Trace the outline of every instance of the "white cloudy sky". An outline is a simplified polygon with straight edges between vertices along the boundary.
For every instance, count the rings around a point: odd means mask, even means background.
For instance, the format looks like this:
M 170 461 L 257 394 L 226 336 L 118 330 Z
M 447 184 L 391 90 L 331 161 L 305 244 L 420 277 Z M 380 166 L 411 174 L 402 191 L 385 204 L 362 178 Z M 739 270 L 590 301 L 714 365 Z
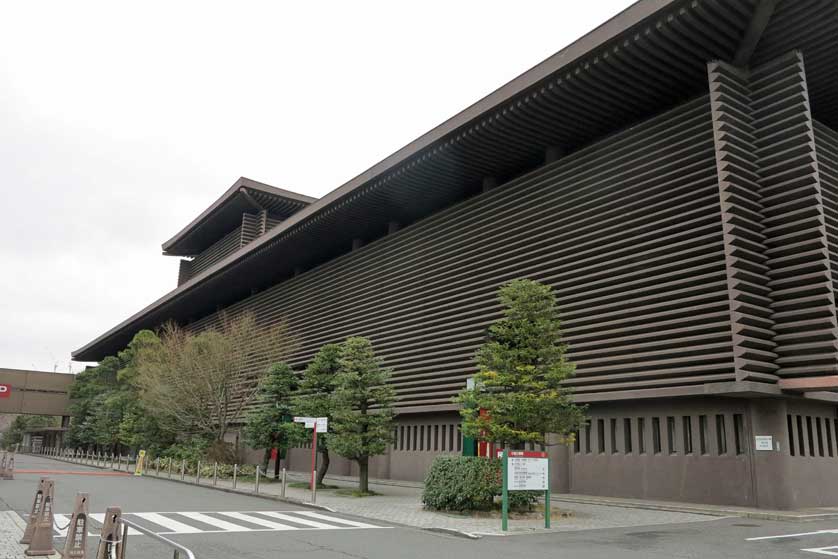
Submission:
M 319 197 L 594 28 L 632 3 L 628 0 L 564 1 L 425 0 L 409 2 L 121 2 L 0 2 L 0 324 L 0 367 L 68 371 L 71 352 L 176 286 L 177 259 L 160 255 L 162 244 L 241 176 Z

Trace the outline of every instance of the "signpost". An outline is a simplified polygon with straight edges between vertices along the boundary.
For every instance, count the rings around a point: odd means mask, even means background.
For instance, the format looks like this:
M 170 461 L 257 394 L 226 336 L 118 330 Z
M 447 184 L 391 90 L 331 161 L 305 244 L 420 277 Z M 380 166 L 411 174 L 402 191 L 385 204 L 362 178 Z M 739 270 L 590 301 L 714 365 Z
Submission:
M 313 429 L 311 478 L 310 485 L 312 493 L 312 503 L 316 502 L 316 472 L 317 450 L 317 433 L 326 433 L 328 430 L 328 417 L 312 417 L 294 416 L 293 421 L 299 423 L 303 423 L 305 427 Z
M 549 477 L 549 460 L 547 452 L 517 451 L 505 449 L 501 451 L 502 465 L 502 531 L 508 530 L 509 491 L 545 491 L 545 507 L 544 512 L 545 528 L 550 528 L 550 500 Z
M 0 398 L 10 398 L 12 389 L 11 385 L 7 384 L 0 384 Z
M 138 454 L 135 469 L 134 476 L 142 476 L 144 471 L 146 451 L 141 449 Z

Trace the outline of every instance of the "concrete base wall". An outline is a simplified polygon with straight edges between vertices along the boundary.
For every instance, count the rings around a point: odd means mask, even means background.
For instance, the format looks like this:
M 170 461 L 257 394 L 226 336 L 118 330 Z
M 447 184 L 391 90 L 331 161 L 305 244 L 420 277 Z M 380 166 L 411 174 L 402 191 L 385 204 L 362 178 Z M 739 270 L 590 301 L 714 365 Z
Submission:
M 835 405 L 799 399 L 772 398 L 756 399 L 715 398 L 687 398 L 594 404 L 589 407 L 590 425 L 579 433 L 574 446 L 557 445 L 548 447 L 553 461 L 551 485 L 556 492 L 784 509 L 838 505 L 838 416 Z M 370 461 L 370 476 L 376 478 L 421 481 L 437 454 L 462 454 L 462 440 L 457 413 L 400 416 L 389 452 Z M 287 462 L 290 470 L 309 471 L 311 462 L 311 448 L 291 449 Z M 333 454 L 329 471 L 334 475 L 358 476 L 357 464 Z M 772 450 L 757 450 L 755 436 L 770 437 Z

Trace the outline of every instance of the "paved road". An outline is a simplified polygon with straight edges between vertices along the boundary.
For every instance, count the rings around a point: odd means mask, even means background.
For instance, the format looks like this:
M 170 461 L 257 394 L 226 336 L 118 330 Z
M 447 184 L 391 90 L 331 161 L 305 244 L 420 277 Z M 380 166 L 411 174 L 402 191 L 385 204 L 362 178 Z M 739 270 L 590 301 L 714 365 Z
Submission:
M 56 480 L 56 512 L 61 516 L 70 512 L 76 490 L 91 493 L 91 513 L 102 514 L 107 505 L 120 505 L 132 520 L 191 548 L 200 559 L 259 558 L 303 559 L 402 558 L 506 559 L 516 557 L 540 557 L 594 559 L 615 558 L 746 558 L 775 559 L 838 556 L 838 521 L 800 524 L 728 518 L 706 522 L 491 538 L 474 541 L 340 514 L 325 512 L 254 497 L 233 494 L 156 479 L 107 475 L 101 470 L 36 457 L 19 456 L 16 481 L 0 481 L 0 510 L 14 510 L 22 514 L 28 513 L 37 479 L 44 474 Z M 171 553 L 145 535 L 129 536 L 129 558 L 171 557 Z M 59 524 L 66 524 L 66 516 L 57 517 Z

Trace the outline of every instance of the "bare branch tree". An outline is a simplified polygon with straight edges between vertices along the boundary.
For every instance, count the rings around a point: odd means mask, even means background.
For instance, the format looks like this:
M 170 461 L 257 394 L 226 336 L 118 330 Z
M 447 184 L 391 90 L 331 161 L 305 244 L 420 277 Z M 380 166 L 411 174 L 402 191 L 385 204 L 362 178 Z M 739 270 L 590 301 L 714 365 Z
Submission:
M 222 314 L 219 328 L 195 333 L 187 331 L 173 323 L 166 324 L 160 332 L 159 343 L 147 345 L 138 355 L 138 386 L 146 409 L 153 410 L 171 427 L 181 432 L 201 434 L 217 441 L 222 441 L 232 425 L 242 422 L 245 409 L 253 400 L 258 390 L 258 382 L 271 363 L 286 360 L 297 347 L 297 341 L 283 322 L 267 327 L 259 326 L 252 314 L 246 313 L 235 317 Z

